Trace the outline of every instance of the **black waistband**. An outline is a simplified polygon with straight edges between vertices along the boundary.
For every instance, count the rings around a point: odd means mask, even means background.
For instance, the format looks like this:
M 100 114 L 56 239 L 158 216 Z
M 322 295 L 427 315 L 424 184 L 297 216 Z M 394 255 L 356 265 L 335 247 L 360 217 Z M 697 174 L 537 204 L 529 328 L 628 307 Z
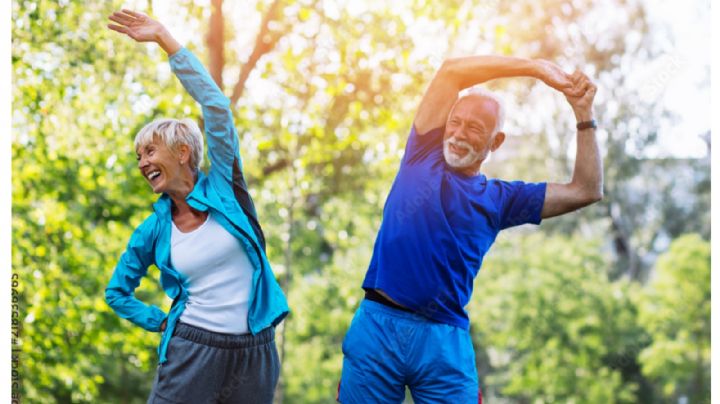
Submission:
M 387 298 L 374 289 L 365 289 L 365 299 L 376 302 L 390 307 L 399 310 L 411 313 L 414 313 L 414 311 L 408 308 L 399 305 L 391 301 Z

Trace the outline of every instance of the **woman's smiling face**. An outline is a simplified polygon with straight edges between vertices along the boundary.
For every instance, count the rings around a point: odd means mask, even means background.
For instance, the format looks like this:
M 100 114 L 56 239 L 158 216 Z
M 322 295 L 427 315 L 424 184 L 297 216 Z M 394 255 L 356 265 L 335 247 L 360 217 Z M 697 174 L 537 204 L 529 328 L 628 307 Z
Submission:
M 153 136 L 152 142 L 137 148 L 138 168 L 155 193 L 172 192 L 174 187 L 183 183 L 183 179 L 186 175 L 184 168 L 187 158 L 183 156 L 182 148 L 187 146 L 182 144 L 179 151 L 173 151 L 157 136 Z

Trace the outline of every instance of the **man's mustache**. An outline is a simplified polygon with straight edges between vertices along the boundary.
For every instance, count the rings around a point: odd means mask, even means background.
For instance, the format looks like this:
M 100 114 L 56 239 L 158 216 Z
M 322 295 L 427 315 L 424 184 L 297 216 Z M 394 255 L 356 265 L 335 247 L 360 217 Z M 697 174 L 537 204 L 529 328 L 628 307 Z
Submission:
M 463 148 L 467 150 L 469 152 L 473 152 L 475 151 L 473 147 L 470 143 L 467 142 L 462 140 L 457 140 L 454 136 L 446 140 L 447 143 L 454 146 Z

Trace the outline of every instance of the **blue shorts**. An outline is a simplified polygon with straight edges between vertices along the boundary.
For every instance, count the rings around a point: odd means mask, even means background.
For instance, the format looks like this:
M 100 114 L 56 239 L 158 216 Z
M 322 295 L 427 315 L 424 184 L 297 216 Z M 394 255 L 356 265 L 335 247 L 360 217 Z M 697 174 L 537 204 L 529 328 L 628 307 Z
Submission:
M 416 314 L 399 310 L 365 299 L 357 310 L 343 342 L 342 349 L 344 356 L 341 380 L 338 389 L 338 401 L 344 404 L 367 403 L 402 403 L 405 397 L 405 386 L 409 388 L 415 403 L 478 403 L 479 393 L 475 356 L 469 331 L 461 328 L 432 321 Z

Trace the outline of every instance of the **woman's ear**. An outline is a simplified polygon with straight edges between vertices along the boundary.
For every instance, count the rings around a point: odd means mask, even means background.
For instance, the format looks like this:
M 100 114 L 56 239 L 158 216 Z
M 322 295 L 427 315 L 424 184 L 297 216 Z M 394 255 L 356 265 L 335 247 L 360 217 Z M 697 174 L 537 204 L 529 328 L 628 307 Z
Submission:
M 178 154 L 181 164 L 189 163 L 191 152 L 189 145 L 183 144 L 182 144 L 178 146 Z

